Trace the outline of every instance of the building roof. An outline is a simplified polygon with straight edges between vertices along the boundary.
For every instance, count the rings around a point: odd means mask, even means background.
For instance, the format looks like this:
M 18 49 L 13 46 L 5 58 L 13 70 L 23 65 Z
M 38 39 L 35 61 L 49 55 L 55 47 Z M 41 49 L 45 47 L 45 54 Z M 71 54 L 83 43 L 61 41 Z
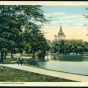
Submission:
M 60 27 L 60 31 L 58 32 L 58 36 L 65 37 L 66 37 L 62 30 L 62 27 Z

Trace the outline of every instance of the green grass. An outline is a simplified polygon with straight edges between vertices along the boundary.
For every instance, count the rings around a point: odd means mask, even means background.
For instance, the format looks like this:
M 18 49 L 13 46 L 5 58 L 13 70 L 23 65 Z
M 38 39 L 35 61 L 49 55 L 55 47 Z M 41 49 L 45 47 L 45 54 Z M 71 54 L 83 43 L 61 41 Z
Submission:
M 29 72 L 20 70 L 7 67 L 4 67 L 4 71 L 0 71 L 0 82 L 76 82 L 74 81 L 61 78 L 54 77 L 50 76 L 43 75 L 36 73 Z
M 18 59 L 16 58 L 11 58 L 11 56 L 6 56 L 6 59 L 2 62 L 0 62 L 0 64 L 8 64 L 12 61 L 16 61 Z M 28 57 L 27 55 L 28 59 L 25 58 L 24 60 L 24 64 L 27 64 L 32 62 L 33 63 L 34 63 L 32 57 L 30 56 Z
M 4 68 L 5 71 L 0 71 L 0 81 L 3 82 L 75 82 L 75 81 L 64 79 L 50 76 L 43 75 L 36 73 L 29 72 L 16 69 L 5 67 Z M 8 64 L 12 61 L 16 60 L 16 58 L 10 58 L 9 56 L 4 60 L 5 61 L 1 63 L 0 61 L 0 64 Z M 34 65 L 30 65 L 35 63 L 35 61 L 34 63 L 32 58 L 32 60 L 30 59 L 24 59 L 24 65 L 32 66 Z
M 12 61 L 16 61 L 18 59 L 14 58 L 7 57 L 3 62 L 0 62 L 0 64 L 8 64 Z

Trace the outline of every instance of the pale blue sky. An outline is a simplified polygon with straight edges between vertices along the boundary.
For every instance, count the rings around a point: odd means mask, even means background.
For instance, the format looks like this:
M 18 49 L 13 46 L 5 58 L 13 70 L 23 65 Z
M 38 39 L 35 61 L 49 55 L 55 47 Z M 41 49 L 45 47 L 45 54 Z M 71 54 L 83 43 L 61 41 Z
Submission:
M 87 14 L 88 12 L 86 9 L 87 6 L 42 6 L 42 10 L 44 11 L 44 14 L 47 14 L 46 17 L 47 18 L 52 21 L 55 22 L 56 21 L 64 23 L 68 23 L 70 25 L 76 26 L 76 25 L 78 21 L 83 22 L 83 20 L 80 20 L 83 18 L 82 14 Z M 57 22 L 56 24 L 53 24 L 57 26 Z M 70 23 L 73 22 L 73 24 Z M 81 24 L 80 25 L 81 27 Z
M 87 12 L 86 7 L 88 7 L 88 6 L 42 6 L 42 10 L 46 13 L 60 12 L 64 12 L 70 14 L 79 14 L 88 13 L 88 10 Z
M 88 14 L 88 10 L 85 9 L 88 7 L 88 6 L 55 6 L 57 5 L 53 6 L 54 5 L 50 6 L 51 5 L 47 6 L 49 5 L 43 5 L 41 8 L 44 12 L 45 17 L 49 19 L 50 20 L 50 24 L 44 25 L 43 31 L 44 30 L 46 32 L 50 32 L 46 34 L 45 33 L 46 38 L 51 39 L 49 40 L 53 40 L 53 37 L 55 33 L 56 35 L 59 31 L 60 25 L 61 22 L 62 24 L 63 30 L 68 40 L 69 39 L 82 39 L 86 41 L 88 40 L 88 36 L 87 38 L 86 34 L 88 31 L 86 31 L 87 29 L 88 28 L 84 26 L 84 24 L 88 24 L 88 19 L 87 19 L 81 14 Z

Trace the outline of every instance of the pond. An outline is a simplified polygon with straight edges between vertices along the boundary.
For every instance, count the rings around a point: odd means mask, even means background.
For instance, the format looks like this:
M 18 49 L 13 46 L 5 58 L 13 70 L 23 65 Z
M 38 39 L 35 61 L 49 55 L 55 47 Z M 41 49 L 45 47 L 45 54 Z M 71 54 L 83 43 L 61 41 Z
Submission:
M 42 68 L 51 70 L 60 71 L 64 72 L 77 74 L 84 75 L 88 75 L 88 57 L 84 57 L 80 55 L 58 55 L 60 56 L 56 55 L 55 56 L 53 55 L 48 55 L 46 56 L 45 57 L 46 61 L 44 62 L 38 62 L 38 66 Z

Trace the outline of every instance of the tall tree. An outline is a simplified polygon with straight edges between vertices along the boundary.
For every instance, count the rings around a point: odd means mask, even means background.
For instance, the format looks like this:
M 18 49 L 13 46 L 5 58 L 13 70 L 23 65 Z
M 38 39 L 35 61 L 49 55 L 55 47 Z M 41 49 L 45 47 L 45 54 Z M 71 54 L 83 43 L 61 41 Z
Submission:
M 21 5 L 23 6 L 19 5 L 0 5 L 0 47 L 1 57 L 1 61 L 3 61 L 3 54 L 8 51 L 9 52 L 22 52 L 23 48 L 25 47 L 24 43 L 23 39 L 24 40 L 22 28 L 20 27 L 24 26 L 26 30 L 38 29 L 42 26 L 43 22 L 46 22 L 46 20 L 43 14 L 43 12 L 40 8 L 42 7 L 38 5 Z M 41 25 L 38 24 L 41 23 Z
M 28 30 L 27 29 L 24 33 L 25 40 L 26 42 L 25 43 L 26 47 L 26 51 L 28 51 L 28 48 L 29 50 L 31 46 L 31 51 L 33 54 L 33 58 L 34 60 L 37 54 L 38 59 L 43 60 L 44 60 L 44 57 L 46 52 L 49 48 L 49 47 L 46 40 L 44 36 L 41 32 L 40 30 L 32 30 L 31 32 Z

